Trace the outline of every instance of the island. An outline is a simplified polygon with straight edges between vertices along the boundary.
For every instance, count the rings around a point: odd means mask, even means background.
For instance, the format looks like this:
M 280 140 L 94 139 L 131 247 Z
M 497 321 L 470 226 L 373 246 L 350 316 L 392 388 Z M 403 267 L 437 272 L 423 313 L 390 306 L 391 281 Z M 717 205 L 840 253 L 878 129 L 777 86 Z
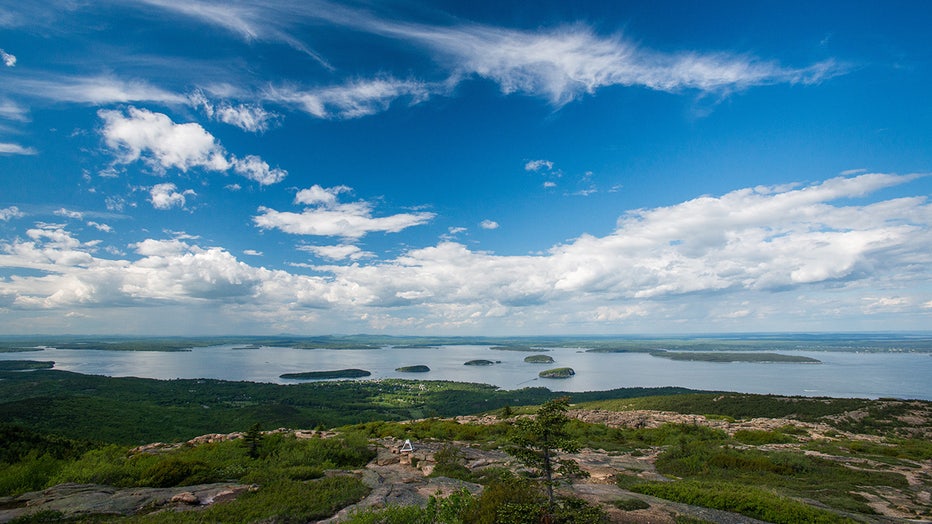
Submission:
M 549 378 L 562 379 L 569 378 L 575 375 L 575 371 L 571 368 L 567 367 L 562 367 L 543 371 L 539 373 L 539 378 Z
M 416 365 L 412 366 L 406 366 L 400 367 L 395 369 L 396 372 L 415 373 L 422 373 L 429 372 L 430 368 L 425 365 Z
M 309 380 L 327 379 L 350 378 L 358 378 L 370 376 L 371 372 L 359 369 L 341 369 L 343 370 L 316 371 L 293 373 L 285 373 L 280 375 L 280 378 L 286 379 Z
M 549 351 L 548 349 L 538 348 L 533 347 L 526 345 L 500 345 L 496 346 L 490 347 L 491 350 L 508 351 L 530 352 L 543 351 Z
M 650 353 L 652 356 L 682 361 L 723 362 L 748 362 L 771 363 L 805 363 L 820 364 L 820 360 L 814 358 L 797 355 L 786 355 L 777 353 L 761 352 L 698 352 L 676 351 L 655 351 Z
M 480 359 L 471 360 L 464 363 L 464 365 L 475 366 L 488 366 L 497 363 L 490 360 Z
M 524 358 L 524 362 L 529 363 L 553 363 L 554 359 L 548 355 L 537 354 L 539 355 L 531 355 Z
M 5 361 L 0 361 L 0 371 L 21 371 L 43 369 L 50 369 L 54 367 L 54 361 L 43 361 L 21 360 L 9 360 Z

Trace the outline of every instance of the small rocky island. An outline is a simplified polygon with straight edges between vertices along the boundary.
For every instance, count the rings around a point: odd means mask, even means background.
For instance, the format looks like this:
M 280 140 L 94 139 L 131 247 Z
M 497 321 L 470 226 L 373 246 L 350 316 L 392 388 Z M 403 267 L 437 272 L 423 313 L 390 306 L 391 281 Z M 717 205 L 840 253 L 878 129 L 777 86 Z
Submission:
M 475 360 L 471 360 L 464 363 L 464 365 L 473 366 L 486 366 L 493 365 L 496 363 L 500 363 L 500 361 L 494 361 L 483 359 L 477 359 Z
M 320 371 L 316 371 L 292 373 L 285 373 L 280 375 L 280 378 L 286 379 L 309 380 L 334 379 L 345 378 L 358 378 L 370 376 L 371 372 L 360 369 L 341 369 L 343 370 Z
M 529 363 L 554 363 L 554 359 L 548 355 L 539 354 L 537 355 L 531 355 L 524 358 L 524 362 Z
M 539 378 L 551 378 L 562 379 L 569 378 L 575 375 L 575 371 L 571 368 L 567 367 L 562 367 L 543 371 L 539 373 Z
M 411 366 L 406 366 L 400 367 L 395 369 L 396 372 L 413 373 L 425 373 L 430 371 L 429 367 L 425 365 L 415 365 Z

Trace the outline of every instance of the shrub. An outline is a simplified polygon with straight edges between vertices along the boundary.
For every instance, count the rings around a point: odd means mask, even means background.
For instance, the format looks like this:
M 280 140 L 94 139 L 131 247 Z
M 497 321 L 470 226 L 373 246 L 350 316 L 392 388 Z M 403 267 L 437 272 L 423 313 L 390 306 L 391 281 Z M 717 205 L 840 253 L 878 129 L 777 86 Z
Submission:
M 651 506 L 648 503 L 640 499 L 634 498 L 628 498 L 626 499 L 619 499 L 612 502 L 613 506 L 624 511 L 633 511 L 647 509 Z

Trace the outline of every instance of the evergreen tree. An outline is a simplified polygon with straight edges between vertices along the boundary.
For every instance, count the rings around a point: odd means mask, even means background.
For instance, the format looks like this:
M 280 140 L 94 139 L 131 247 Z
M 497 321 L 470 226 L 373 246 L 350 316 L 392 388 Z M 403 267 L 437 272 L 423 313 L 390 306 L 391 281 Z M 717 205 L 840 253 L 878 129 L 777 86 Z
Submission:
M 515 429 L 511 439 L 513 446 L 510 452 L 527 466 L 537 472 L 546 488 L 550 509 L 554 509 L 554 486 L 561 481 L 568 481 L 573 478 L 587 476 L 573 459 L 558 458 L 557 453 L 573 453 L 579 451 L 579 446 L 570 436 L 566 429 L 569 418 L 566 414 L 569 406 L 569 397 L 562 397 L 544 403 L 533 418 L 523 418 L 515 421 Z
M 259 457 L 259 447 L 263 436 L 261 431 L 261 427 L 259 423 L 255 423 L 243 436 L 244 444 L 247 449 L 247 455 L 251 458 L 255 459 Z

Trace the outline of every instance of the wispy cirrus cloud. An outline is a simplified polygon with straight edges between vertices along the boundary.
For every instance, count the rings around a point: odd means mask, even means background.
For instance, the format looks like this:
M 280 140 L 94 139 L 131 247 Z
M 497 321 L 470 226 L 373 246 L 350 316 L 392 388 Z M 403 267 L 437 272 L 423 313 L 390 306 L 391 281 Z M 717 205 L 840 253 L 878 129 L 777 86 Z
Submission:
M 125 113 L 117 110 L 102 110 L 97 113 L 104 123 L 102 134 L 107 145 L 116 156 L 116 162 L 126 164 L 142 160 L 155 170 L 176 169 L 184 171 L 195 168 L 223 172 L 231 170 L 262 185 L 276 184 L 286 177 L 287 172 L 279 168 L 272 168 L 258 156 L 250 155 L 240 158 L 228 153 L 211 133 L 195 122 L 178 124 L 165 114 L 131 107 Z
M 171 11 L 213 25 L 227 29 L 247 41 L 271 41 L 284 43 L 312 58 L 326 69 L 333 70 L 332 66 L 320 55 L 292 34 L 290 27 L 294 22 L 294 14 L 315 7 L 319 7 L 318 3 L 294 4 L 288 9 L 282 9 L 283 5 L 265 2 L 216 2 L 199 0 L 186 2 L 177 2 L 169 0 L 135 0 L 139 3 Z
M 817 83 L 844 70 L 832 60 L 797 68 L 787 67 L 769 60 L 726 52 L 707 53 L 692 51 L 670 53 L 642 48 L 618 35 L 604 36 L 596 34 L 590 27 L 580 24 L 535 31 L 525 31 L 482 25 L 469 25 L 445 28 L 385 23 L 372 24 L 385 33 L 421 43 L 450 63 L 457 75 L 474 75 L 496 81 L 504 93 L 523 93 L 544 97 L 557 107 L 607 86 L 637 86 L 667 92 L 694 90 L 705 92 L 730 92 L 755 86 L 784 83 L 797 84 Z
M 185 95 L 155 86 L 146 80 L 134 79 L 124 79 L 109 75 L 98 75 L 94 76 L 45 76 L 41 78 L 31 77 L 22 77 L 6 81 L 3 90 L 22 96 L 37 97 L 58 102 L 103 105 L 116 103 L 155 102 L 177 104 L 185 103 L 188 99 Z
M 798 67 L 788 66 L 747 53 L 684 50 L 668 51 L 645 48 L 619 34 L 603 35 L 584 23 L 528 30 L 469 23 L 448 26 L 401 22 L 363 10 L 328 2 L 288 3 L 284 10 L 278 2 L 220 3 L 196 0 L 182 4 L 160 0 L 142 0 L 148 4 L 227 29 L 248 40 L 269 39 L 285 43 L 297 49 L 308 50 L 299 38 L 301 24 L 321 23 L 363 31 L 417 45 L 433 56 L 446 78 L 433 81 L 413 80 L 401 81 L 391 78 L 359 80 L 341 86 L 318 88 L 279 87 L 271 90 L 264 97 L 286 104 L 296 104 L 319 118 L 353 118 L 384 110 L 394 99 L 408 97 L 415 104 L 437 94 L 450 93 L 454 86 L 475 76 L 496 82 L 504 94 L 520 93 L 541 97 L 558 107 L 608 86 L 634 86 L 667 92 L 694 91 L 723 94 L 758 86 L 778 84 L 815 84 L 845 72 L 847 68 L 831 59 Z M 311 54 L 326 65 L 326 61 L 315 53 Z
M 304 89 L 286 86 L 269 88 L 261 96 L 266 100 L 277 103 L 296 106 L 308 113 L 319 118 L 335 118 L 346 119 L 357 118 L 384 111 L 396 100 L 405 98 L 411 106 L 424 101 L 439 91 L 437 86 L 415 80 L 401 80 L 390 77 L 379 78 L 354 80 L 342 85 L 310 89 Z
M 282 117 L 276 113 L 267 110 L 260 105 L 252 104 L 234 104 L 224 101 L 218 103 L 212 101 L 199 89 L 190 94 L 191 104 L 202 109 L 208 117 L 237 127 L 245 131 L 261 133 L 267 131 L 271 125 Z
M 4 142 L 0 142 L 0 155 L 6 154 L 11 155 L 35 155 L 39 152 L 34 148 L 14 143 Z

